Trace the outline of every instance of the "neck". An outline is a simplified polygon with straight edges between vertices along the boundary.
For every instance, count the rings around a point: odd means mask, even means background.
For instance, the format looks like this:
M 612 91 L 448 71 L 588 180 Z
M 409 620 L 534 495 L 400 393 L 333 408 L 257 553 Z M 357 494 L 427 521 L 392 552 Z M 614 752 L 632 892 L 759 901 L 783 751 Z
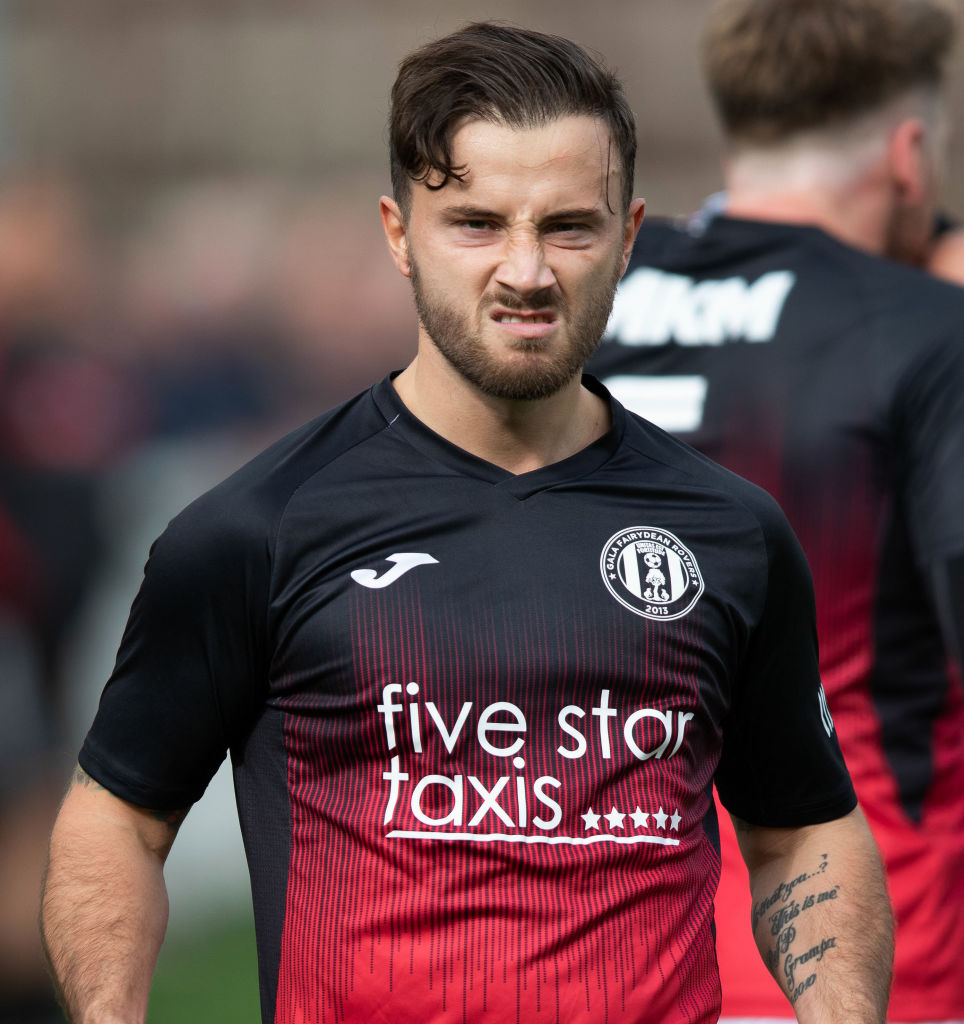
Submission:
M 420 354 L 394 381 L 395 388 L 408 410 L 433 431 L 464 450 L 513 474 L 531 472 L 569 457 L 600 438 L 610 428 L 610 414 L 606 402 L 583 387 L 577 378 L 549 398 L 519 401 L 494 398 L 482 392 L 466 380 L 446 362 L 442 363 Z
M 873 254 L 883 254 L 887 248 L 889 222 L 888 191 L 882 177 L 870 169 L 866 173 L 836 176 L 807 161 L 768 153 L 747 152 L 733 158 L 728 165 L 726 177 L 727 197 L 726 214 L 739 218 L 815 226 L 845 243 Z

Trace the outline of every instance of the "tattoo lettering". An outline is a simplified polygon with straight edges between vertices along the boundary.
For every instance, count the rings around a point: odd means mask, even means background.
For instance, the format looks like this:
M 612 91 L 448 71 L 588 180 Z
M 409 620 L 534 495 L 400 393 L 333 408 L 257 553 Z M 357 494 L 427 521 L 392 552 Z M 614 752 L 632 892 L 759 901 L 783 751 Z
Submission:
M 778 954 L 785 954 L 789 950 L 790 946 L 796 937 L 796 929 L 791 925 L 782 932 L 777 935 L 776 947 Z
M 754 905 L 752 912 L 752 924 L 754 932 L 765 913 L 776 904 L 787 901 L 797 886 L 825 872 L 828 863 L 827 854 L 822 854 L 821 862 L 815 872 L 802 874 L 788 882 L 780 883 L 771 895 Z
M 785 976 L 788 982 L 788 988 L 792 994 L 800 987 L 797 983 L 796 972 L 799 966 L 812 962 L 820 962 L 827 951 L 836 947 L 836 937 L 825 938 L 805 952 L 795 957 L 790 952 L 786 955 L 783 966 Z M 811 984 L 811 979 L 815 980 L 816 975 L 812 974 L 805 980 Z M 793 994 L 790 1001 L 795 1001 Z
M 835 886 L 826 892 L 808 894 L 801 903 L 796 900 L 792 900 L 785 906 L 780 908 L 768 918 L 771 926 L 771 934 L 777 936 L 782 932 L 787 924 L 795 919 L 803 912 L 818 904 L 838 898 L 839 886 Z
M 802 952 L 798 952 L 795 943 L 798 937 L 797 929 L 793 922 L 813 907 L 825 902 L 837 899 L 840 889 L 838 884 L 826 890 L 807 893 L 800 899 L 792 898 L 795 891 L 803 883 L 824 875 L 829 862 L 827 855 L 823 854 L 815 871 L 802 874 L 778 885 L 770 895 L 754 904 L 752 914 L 754 932 L 765 919 L 769 925 L 769 932 L 773 939 L 773 946 L 765 951 L 764 959 L 769 970 L 777 977 L 781 972 L 791 1005 L 816 983 L 817 975 L 813 968 L 831 950 L 838 948 L 836 936 L 826 937 Z
M 791 1005 L 795 1005 L 800 996 L 816 982 L 816 973 L 811 974 L 795 988 L 791 988 L 788 992 L 788 997 Z

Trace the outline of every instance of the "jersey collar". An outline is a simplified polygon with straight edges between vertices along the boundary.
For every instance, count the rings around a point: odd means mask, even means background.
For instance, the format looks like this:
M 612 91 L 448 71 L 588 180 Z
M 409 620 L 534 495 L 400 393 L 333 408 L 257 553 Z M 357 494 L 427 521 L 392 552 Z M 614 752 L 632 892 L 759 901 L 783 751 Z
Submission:
M 416 418 L 401 401 L 392 383 L 393 378 L 401 371 L 394 371 L 370 389 L 373 400 L 390 429 L 421 453 L 455 473 L 485 481 L 521 499 L 526 498 L 542 490 L 589 475 L 608 461 L 618 448 L 624 434 L 626 422 L 625 410 L 595 377 L 584 373 L 581 381 L 586 388 L 604 399 L 609 404 L 612 425 L 604 435 L 591 444 L 565 459 L 528 473 L 514 474 L 468 452 L 445 439 Z

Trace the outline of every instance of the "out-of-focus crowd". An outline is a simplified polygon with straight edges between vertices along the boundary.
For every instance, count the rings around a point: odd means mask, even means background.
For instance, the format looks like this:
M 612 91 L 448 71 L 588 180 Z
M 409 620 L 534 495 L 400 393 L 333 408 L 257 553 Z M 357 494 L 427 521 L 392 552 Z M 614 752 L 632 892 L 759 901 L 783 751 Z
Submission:
M 387 258 L 377 218 L 378 181 L 335 182 L 320 192 L 273 181 L 209 181 L 168 193 L 121 226 L 105 224 L 84 194 L 60 179 L 31 175 L 0 181 L 0 894 L 0 1022 L 48 1019 L 30 1007 L 46 991 L 35 925 L 39 879 L 50 822 L 112 660 L 149 542 L 181 507 L 283 431 L 317 414 L 406 362 L 414 345 L 415 323 L 408 291 Z

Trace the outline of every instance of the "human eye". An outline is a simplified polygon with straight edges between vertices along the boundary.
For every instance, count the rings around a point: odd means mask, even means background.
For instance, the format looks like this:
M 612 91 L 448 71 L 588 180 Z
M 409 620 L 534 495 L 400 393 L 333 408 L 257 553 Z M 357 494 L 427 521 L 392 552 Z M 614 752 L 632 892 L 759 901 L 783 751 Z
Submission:
M 557 245 L 588 245 L 597 235 L 601 226 L 598 214 L 593 210 L 561 210 L 553 217 L 547 217 L 543 227 L 544 237 Z
M 469 234 L 482 234 L 495 230 L 495 226 L 494 222 L 488 220 L 473 218 L 467 218 L 458 222 L 462 230 Z
M 595 234 L 595 227 L 587 221 L 568 219 L 563 219 L 547 224 L 544 230 L 545 235 L 555 244 L 566 245 L 577 245 L 588 244 L 593 238 Z
M 454 232 L 453 239 L 459 244 L 471 246 L 480 246 L 492 244 L 500 237 L 501 226 L 497 219 L 468 213 L 452 217 L 450 223 Z

